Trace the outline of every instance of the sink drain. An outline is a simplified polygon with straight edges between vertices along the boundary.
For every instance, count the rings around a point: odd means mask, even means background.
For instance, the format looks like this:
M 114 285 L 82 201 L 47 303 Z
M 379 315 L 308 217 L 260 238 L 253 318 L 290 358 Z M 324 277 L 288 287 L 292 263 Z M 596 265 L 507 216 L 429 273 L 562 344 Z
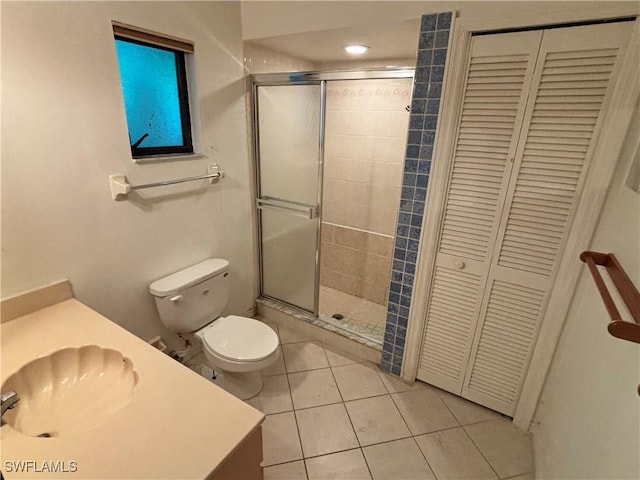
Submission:
M 51 438 L 52 436 L 52 434 L 48 433 L 44 432 L 46 433 L 42 433 L 38 435 L 37 436 L 37 437 L 42 438 Z
M 339 320 L 342 320 L 344 317 L 345 316 L 339 313 L 336 313 L 332 315 L 332 318 Z

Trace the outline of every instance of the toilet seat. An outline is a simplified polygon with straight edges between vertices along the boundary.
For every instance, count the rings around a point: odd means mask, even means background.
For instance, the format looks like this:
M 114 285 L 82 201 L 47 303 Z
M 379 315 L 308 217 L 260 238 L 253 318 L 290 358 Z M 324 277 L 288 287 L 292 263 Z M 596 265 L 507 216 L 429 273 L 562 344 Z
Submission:
M 278 337 L 272 329 L 263 323 L 254 319 L 240 316 L 231 315 L 227 317 L 221 317 L 195 333 L 201 340 L 206 350 L 217 357 L 234 362 L 259 362 L 273 355 L 278 346 Z

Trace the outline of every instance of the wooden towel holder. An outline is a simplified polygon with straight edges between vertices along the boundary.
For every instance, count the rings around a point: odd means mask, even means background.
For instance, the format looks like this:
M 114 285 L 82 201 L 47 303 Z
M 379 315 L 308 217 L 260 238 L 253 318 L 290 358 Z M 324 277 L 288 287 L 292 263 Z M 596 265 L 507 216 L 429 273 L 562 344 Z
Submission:
M 616 337 L 640 344 L 640 293 L 613 254 L 585 251 L 580 254 L 580 258 L 588 267 L 595 282 L 611 320 L 607 328 L 610 334 Z M 633 318 L 633 322 L 623 320 L 598 270 L 597 265 L 604 266 Z

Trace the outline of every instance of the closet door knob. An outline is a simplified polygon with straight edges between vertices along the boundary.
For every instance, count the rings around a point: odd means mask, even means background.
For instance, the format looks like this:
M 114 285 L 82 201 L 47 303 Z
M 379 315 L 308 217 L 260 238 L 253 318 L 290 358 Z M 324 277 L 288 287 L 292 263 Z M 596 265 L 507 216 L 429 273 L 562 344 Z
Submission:
M 460 270 L 464 269 L 466 265 L 465 264 L 462 260 L 456 260 L 454 264 L 455 267 Z

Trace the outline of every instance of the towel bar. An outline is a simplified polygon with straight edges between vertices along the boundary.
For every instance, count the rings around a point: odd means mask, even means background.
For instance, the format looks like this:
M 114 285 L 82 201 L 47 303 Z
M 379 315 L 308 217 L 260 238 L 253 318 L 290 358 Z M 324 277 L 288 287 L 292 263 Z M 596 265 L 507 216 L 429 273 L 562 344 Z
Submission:
M 612 253 L 607 254 L 596 252 L 586 251 L 581 253 L 580 259 L 587 264 L 596 285 L 611 319 L 608 328 L 610 335 L 640 344 L 640 293 Z M 596 265 L 604 266 L 633 318 L 633 322 L 623 320 Z
M 220 179 L 224 177 L 224 172 L 220 171 L 216 164 L 210 164 L 208 167 L 208 173 L 204 175 L 164 181 L 138 185 L 131 185 L 123 174 L 113 174 L 109 176 L 110 187 L 113 200 L 119 200 L 126 199 L 130 191 L 188 182 L 206 179 L 210 179 L 210 183 L 217 183 Z

